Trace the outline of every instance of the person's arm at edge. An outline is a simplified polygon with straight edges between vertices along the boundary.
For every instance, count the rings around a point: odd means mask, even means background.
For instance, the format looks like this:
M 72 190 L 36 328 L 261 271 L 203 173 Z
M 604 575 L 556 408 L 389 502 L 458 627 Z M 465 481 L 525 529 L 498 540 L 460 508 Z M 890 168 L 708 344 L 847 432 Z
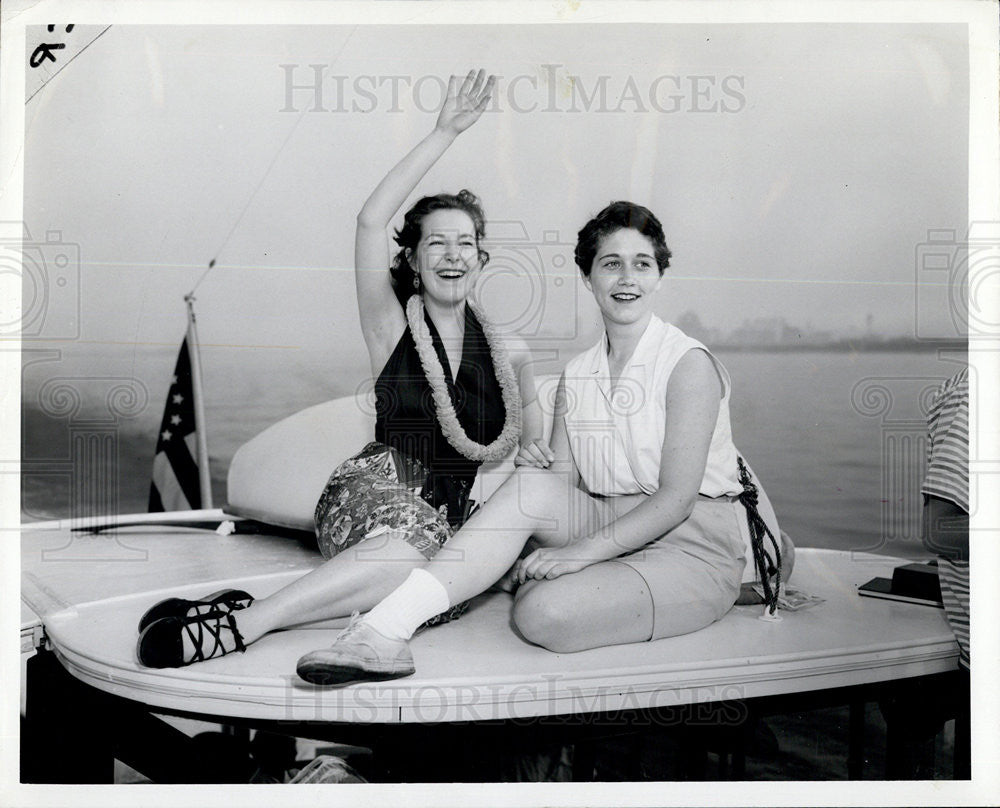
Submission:
M 969 561 L 969 515 L 962 508 L 952 501 L 931 495 L 925 495 L 922 517 L 922 539 L 924 547 L 930 552 L 957 561 Z

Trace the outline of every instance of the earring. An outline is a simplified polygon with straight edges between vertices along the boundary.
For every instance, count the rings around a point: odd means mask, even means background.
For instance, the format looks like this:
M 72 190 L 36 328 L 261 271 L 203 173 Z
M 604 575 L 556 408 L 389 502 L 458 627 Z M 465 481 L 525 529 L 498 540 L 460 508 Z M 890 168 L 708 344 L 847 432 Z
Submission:
M 418 274 L 415 274 L 413 280 L 413 286 L 416 291 L 420 291 L 420 278 Z

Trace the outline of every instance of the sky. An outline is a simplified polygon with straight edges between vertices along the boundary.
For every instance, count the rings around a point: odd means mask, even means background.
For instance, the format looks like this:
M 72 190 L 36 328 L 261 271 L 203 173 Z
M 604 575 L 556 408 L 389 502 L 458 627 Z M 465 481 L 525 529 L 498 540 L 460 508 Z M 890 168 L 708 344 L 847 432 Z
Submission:
M 444 76 L 481 65 L 501 78 L 495 102 L 479 122 L 460 137 L 419 185 L 416 194 L 469 187 L 484 201 L 493 260 L 480 287 L 484 304 L 500 323 L 524 333 L 534 345 L 562 345 L 598 332 L 598 316 L 571 263 L 576 231 L 608 201 L 625 198 L 648 206 L 662 219 L 674 257 L 656 309 L 667 320 L 693 310 L 704 323 L 726 331 L 751 318 L 781 318 L 803 328 L 887 335 L 957 336 L 941 275 L 923 267 L 929 231 L 939 231 L 934 251 L 954 265 L 968 217 L 968 49 L 964 27 L 956 25 L 855 24 L 711 25 L 624 24 L 595 26 L 177 26 L 113 25 L 46 83 L 26 105 L 24 222 L 36 244 L 53 232 L 79 259 L 78 278 L 50 291 L 39 335 L 69 356 L 125 345 L 140 355 L 146 346 L 177 343 L 185 328 L 183 295 L 195 288 L 202 343 L 277 356 L 294 349 L 348 363 L 362 352 L 352 274 L 353 218 L 383 174 L 433 127 Z M 63 38 L 86 42 L 105 26 L 80 26 Z

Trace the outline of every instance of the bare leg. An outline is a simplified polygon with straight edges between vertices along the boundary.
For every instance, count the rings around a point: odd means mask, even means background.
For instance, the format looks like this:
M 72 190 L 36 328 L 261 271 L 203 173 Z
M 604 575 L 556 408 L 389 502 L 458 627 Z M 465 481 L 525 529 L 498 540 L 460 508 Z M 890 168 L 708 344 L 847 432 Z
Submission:
M 516 560 L 526 541 L 532 537 L 545 546 L 559 546 L 604 524 L 614 518 L 609 509 L 603 509 L 590 497 L 570 484 L 567 474 L 557 471 L 521 467 L 497 490 L 477 513 L 451 538 L 441 553 L 429 562 L 425 569 L 443 585 L 452 604 L 459 603 L 484 591 L 504 574 Z
M 238 614 L 238 629 L 247 645 L 272 631 L 291 626 L 368 610 L 397 588 L 415 567 L 426 567 L 445 587 L 452 604 L 459 603 L 485 590 L 508 570 L 528 538 L 533 535 L 543 543 L 562 544 L 574 535 L 592 530 L 611 518 L 591 498 L 569 484 L 567 474 L 524 468 L 511 476 L 466 525 L 452 537 L 430 564 L 414 547 L 390 533 L 361 542 L 269 597 L 256 601 Z M 185 647 L 191 641 L 185 636 Z
M 508 570 L 530 537 L 547 546 L 560 546 L 579 536 L 588 534 L 614 518 L 613 508 L 599 503 L 570 484 L 567 473 L 521 467 L 490 498 L 480 511 L 461 528 L 426 566 L 410 574 L 405 582 L 371 610 L 367 616 L 339 637 L 331 648 L 313 651 L 299 659 L 296 670 L 303 679 L 321 685 L 338 685 L 358 680 L 395 678 L 412 674 L 415 668 L 407 641 L 422 622 L 448 607 L 466 600 L 486 590 Z M 628 615 L 629 620 L 640 623 L 647 639 L 652 627 L 652 605 L 647 594 L 646 614 Z M 633 589 L 641 589 L 633 578 L 629 583 Z M 621 583 L 609 579 L 608 586 L 617 587 Z M 608 632 L 615 627 L 608 615 Z
M 258 600 L 237 615 L 239 629 L 247 644 L 255 641 L 268 632 L 293 625 L 349 615 L 355 611 L 366 611 L 399 585 L 413 569 L 427 563 L 426 557 L 404 540 L 387 533 L 361 542 L 345 550 L 314 570 L 268 597 Z
M 559 653 L 572 652 L 597 647 L 650 640 L 653 629 L 653 602 L 645 581 L 637 571 L 626 564 L 610 561 L 595 564 L 573 573 L 551 580 L 526 582 L 517 592 L 513 615 L 514 623 L 526 640 Z

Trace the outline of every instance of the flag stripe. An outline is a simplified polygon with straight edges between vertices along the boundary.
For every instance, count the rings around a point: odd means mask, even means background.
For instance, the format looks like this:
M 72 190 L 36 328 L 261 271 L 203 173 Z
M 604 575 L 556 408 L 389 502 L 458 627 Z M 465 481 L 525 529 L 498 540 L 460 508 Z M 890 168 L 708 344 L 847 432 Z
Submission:
M 148 509 L 149 512 L 161 512 L 165 511 L 164 506 L 155 482 L 151 484 Z
M 192 509 L 191 501 L 186 495 L 175 474 L 172 466 L 165 453 L 158 453 L 154 460 L 154 490 L 158 491 L 163 510 L 188 510 Z
M 200 489 L 197 462 L 191 455 L 186 444 L 182 440 L 168 446 L 163 454 L 168 459 L 177 483 L 183 491 L 186 499 L 194 507 L 200 507 Z
M 192 374 L 188 343 L 186 337 L 181 344 L 157 436 L 149 501 L 149 511 L 194 509 L 202 507 L 201 491 L 197 452 Z

